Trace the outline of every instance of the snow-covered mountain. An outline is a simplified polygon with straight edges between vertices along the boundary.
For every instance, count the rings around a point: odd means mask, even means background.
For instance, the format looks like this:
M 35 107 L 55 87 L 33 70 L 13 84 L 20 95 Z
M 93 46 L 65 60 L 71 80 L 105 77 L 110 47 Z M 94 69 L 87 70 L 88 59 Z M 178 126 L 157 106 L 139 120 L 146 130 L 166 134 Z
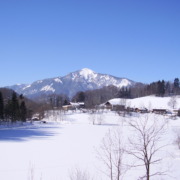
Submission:
M 25 85 L 25 84 L 9 86 L 8 88 L 10 88 L 16 91 L 17 93 L 22 94 L 29 97 L 35 97 L 44 94 L 65 94 L 71 97 L 79 91 L 81 91 L 92 90 L 101 88 L 105 86 L 113 85 L 120 88 L 124 86 L 124 87 L 128 87 L 133 85 L 136 83 L 135 82 L 126 78 L 120 78 L 105 74 L 100 74 L 93 71 L 87 68 L 83 69 L 75 72 L 73 72 L 65 76 L 41 80 L 36 81 L 31 84 Z

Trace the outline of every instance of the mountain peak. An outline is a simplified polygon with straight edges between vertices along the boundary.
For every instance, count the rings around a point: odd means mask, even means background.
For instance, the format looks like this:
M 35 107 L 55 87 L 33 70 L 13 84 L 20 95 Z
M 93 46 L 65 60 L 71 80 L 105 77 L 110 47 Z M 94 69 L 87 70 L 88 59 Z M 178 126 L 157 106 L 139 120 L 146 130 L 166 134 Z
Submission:
M 90 76 L 92 76 L 96 73 L 90 69 L 86 68 L 84 68 L 80 70 L 79 73 L 79 74 L 85 78 L 86 79 Z
M 84 68 L 79 71 L 81 72 L 90 73 L 88 74 L 94 73 L 94 71 L 88 68 Z

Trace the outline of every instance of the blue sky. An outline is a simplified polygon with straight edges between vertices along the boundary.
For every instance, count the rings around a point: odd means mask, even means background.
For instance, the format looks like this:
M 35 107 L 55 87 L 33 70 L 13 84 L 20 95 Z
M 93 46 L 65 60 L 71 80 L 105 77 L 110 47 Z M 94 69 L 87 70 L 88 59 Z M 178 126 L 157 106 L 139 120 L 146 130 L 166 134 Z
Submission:
M 105 73 L 120 77 L 126 77 L 133 80 L 148 83 L 161 79 L 172 80 L 176 77 L 180 77 L 180 0 L 96 0 L 0 0 L 0 62 L 1 66 L 0 75 L 0 86 L 12 85 L 18 83 L 30 83 L 36 80 L 59 76 L 63 76 L 71 72 L 84 68 L 89 68 L 100 73 Z

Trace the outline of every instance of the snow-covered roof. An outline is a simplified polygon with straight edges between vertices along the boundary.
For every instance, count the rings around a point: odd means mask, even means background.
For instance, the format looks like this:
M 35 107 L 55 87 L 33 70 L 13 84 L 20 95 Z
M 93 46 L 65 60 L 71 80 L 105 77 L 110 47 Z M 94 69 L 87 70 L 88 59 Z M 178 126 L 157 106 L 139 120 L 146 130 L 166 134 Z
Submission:
M 84 105 L 84 102 L 75 102 L 77 103 L 73 102 L 70 102 L 71 105 L 74 106 Z

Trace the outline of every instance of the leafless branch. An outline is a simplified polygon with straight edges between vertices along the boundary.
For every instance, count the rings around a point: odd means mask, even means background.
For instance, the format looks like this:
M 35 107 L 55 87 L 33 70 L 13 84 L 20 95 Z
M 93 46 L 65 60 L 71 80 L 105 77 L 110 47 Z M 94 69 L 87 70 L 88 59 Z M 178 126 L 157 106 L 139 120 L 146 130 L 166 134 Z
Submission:
M 149 119 L 148 116 L 143 117 L 145 118 L 141 118 L 134 120 L 136 121 L 130 121 L 129 124 L 132 129 L 134 133 L 132 139 L 132 136 L 129 140 L 130 145 L 129 149 L 127 153 L 139 160 L 144 166 L 146 170 L 146 174 L 142 177 L 140 178 L 146 178 L 146 180 L 149 180 L 151 176 L 159 175 L 161 174 L 162 175 L 163 173 L 159 171 L 153 174 L 150 173 L 151 166 L 158 163 L 163 159 L 160 158 L 156 159 L 155 156 L 158 151 L 164 147 L 164 145 L 160 146 L 159 143 L 161 139 L 161 137 L 165 131 L 165 127 L 166 123 L 161 123 L 163 124 L 157 123 L 159 119 Z M 132 165 L 136 167 L 141 165 L 138 164 L 136 165 Z

